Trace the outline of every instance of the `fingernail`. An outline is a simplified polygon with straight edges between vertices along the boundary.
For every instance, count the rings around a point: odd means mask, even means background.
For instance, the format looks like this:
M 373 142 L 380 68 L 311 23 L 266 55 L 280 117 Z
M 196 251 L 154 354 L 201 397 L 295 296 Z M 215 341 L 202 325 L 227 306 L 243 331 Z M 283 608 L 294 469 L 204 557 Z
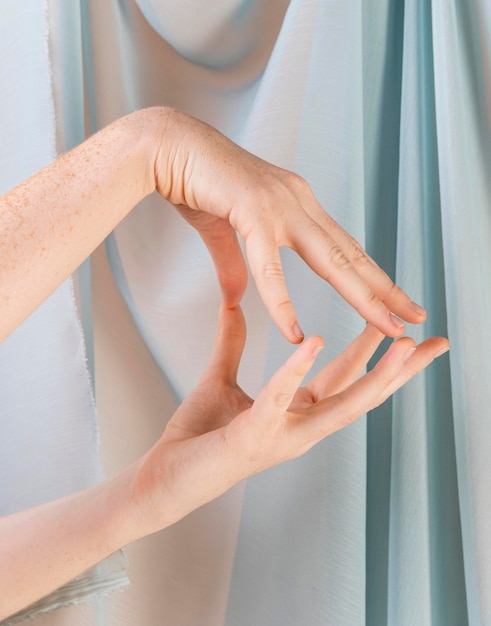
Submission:
M 408 349 L 404 355 L 403 358 L 403 362 L 405 362 L 409 360 L 409 359 L 414 353 L 416 349 L 417 348 L 413 347 L 409 349 Z
M 293 326 L 293 331 L 296 337 L 302 339 L 304 338 L 304 334 L 299 325 L 298 322 L 295 322 Z
M 394 326 L 398 329 L 400 329 L 404 327 L 404 322 L 398 317 L 392 313 L 391 312 L 389 316 L 393 326 Z
M 414 302 L 411 302 L 412 307 L 415 312 L 421 315 L 426 315 L 426 310 L 421 306 L 413 301 Z
M 315 359 L 322 350 L 324 347 L 324 345 L 319 345 L 321 346 L 316 346 L 312 351 L 312 358 Z
M 449 351 L 449 347 L 444 347 L 446 348 L 442 348 L 440 351 L 436 353 L 434 357 L 435 359 Z

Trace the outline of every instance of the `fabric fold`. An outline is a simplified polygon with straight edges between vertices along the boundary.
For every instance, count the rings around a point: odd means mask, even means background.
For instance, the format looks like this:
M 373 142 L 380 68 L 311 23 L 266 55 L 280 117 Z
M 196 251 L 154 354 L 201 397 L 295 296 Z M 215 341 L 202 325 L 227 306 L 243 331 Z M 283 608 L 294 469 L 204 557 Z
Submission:
M 94 402 L 83 335 L 75 299 L 72 278 L 68 280 L 0 345 L 0 472 L 2 487 L 0 491 L 0 515 L 5 515 L 61 497 L 100 481 L 103 477 Z M 0 70 L 2 97 L 0 104 L 0 191 L 5 191 L 51 161 L 56 155 L 55 121 L 48 39 L 48 7 L 46 2 L 20 5 L 1 1 L 0 37 L 3 52 Z M 16 623 L 41 611 L 46 611 L 127 585 L 124 570 L 124 556 L 117 554 L 107 561 L 18 615 Z

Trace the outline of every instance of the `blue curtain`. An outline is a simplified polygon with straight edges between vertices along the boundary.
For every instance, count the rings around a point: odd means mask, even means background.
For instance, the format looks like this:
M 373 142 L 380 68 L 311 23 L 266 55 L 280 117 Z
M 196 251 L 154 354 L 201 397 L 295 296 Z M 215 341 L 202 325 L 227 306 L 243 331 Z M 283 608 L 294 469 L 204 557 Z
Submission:
M 438 333 L 449 337 L 452 350 L 378 409 L 319 445 L 302 458 L 251 479 L 229 496 L 166 532 L 170 540 L 146 558 L 150 569 L 155 558 L 161 568 L 150 586 L 128 601 L 123 593 L 107 600 L 106 624 L 125 607 L 134 624 L 313 626 L 479 626 L 491 624 L 491 489 L 491 362 L 486 331 L 491 315 L 491 204 L 490 200 L 491 6 L 487 0 L 306 0 L 179 2 L 175 0 L 87 0 L 65 3 L 53 2 L 64 16 L 54 33 L 60 45 L 62 96 L 58 101 L 67 137 L 80 137 L 75 130 L 85 121 L 89 133 L 134 108 L 158 104 L 173 105 L 210 122 L 246 148 L 305 177 L 326 210 L 349 231 L 405 290 L 428 309 L 428 322 L 407 331 L 418 340 Z M 121 342 L 142 342 L 158 367 L 162 381 L 179 399 L 192 387 L 209 353 L 219 299 L 212 266 L 199 239 L 160 198 L 150 197 L 133 212 L 108 240 L 106 256 L 137 332 Z M 283 256 L 290 291 L 305 332 L 325 335 L 328 347 L 324 360 L 335 356 L 364 325 L 355 313 L 287 249 Z M 241 375 L 244 387 L 253 395 L 291 350 L 270 322 L 251 284 L 244 302 L 250 333 Z M 99 263 L 94 280 L 109 280 Z M 108 405 L 103 410 L 108 421 L 118 421 Z M 117 319 L 116 309 L 98 313 Z

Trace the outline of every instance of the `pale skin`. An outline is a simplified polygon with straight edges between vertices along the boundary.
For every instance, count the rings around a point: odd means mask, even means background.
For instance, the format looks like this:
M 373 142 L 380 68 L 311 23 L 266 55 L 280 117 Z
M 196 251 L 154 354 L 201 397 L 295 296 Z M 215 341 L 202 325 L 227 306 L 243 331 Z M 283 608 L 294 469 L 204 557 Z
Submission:
M 168 109 L 149 109 L 120 120 L 0 199 L 0 301 L 2 308 L 0 332 L 3 339 L 69 275 L 141 198 L 156 189 L 174 204 L 199 231 L 212 253 L 224 296 L 213 353 L 200 382 L 170 420 L 161 438 L 145 456 L 114 478 L 74 495 L 0 519 L 0 619 L 7 617 L 70 580 L 126 544 L 148 534 L 162 530 L 251 475 L 307 452 L 315 444 L 376 406 L 449 347 L 445 338 L 431 338 L 416 346 L 410 337 L 397 338 L 372 372 L 361 374 L 385 334 L 398 337 L 405 329 L 391 320 L 390 311 L 410 322 L 423 321 L 425 316 L 319 207 L 304 181 L 246 153 L 208 126 Z M 371 323 L 338 358 L 331 362 L 304 387 L 300 386 L 324 344 L 321 337 L 308 337 L 252 401 L 237 385 L 237 372 L 246 336 L 245 323 L 238 303 L 246 286 L 246 270 L 234 231 L 245 239 L 249 264 L 266 306 L 287 339 L 298 344 L 303 337 L 286 291 L 279 262 L 278 245 L 291 245 L 317 273 L 330 281 Z

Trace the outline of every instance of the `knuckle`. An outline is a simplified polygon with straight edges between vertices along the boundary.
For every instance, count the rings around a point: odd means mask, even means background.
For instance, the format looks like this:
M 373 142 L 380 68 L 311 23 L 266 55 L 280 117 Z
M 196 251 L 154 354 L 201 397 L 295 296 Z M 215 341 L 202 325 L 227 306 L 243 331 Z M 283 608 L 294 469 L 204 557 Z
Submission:
M 355 239 L 351 239 L 349 246 L 350 248 L 350 255 L 353 264 L 356 268 L 360 268 L 370 263 L 370 259 L 366 253 L 360 245 Z
M 370 290 L 367 294 L 366 299 L 366 303 L 369 307 L 373 308 L 377 308 L 381 305 L 381 300 L 379 298 L 374 292 Z
M 266 386 L 265 390 L 266 394 L 273 406 L 281 408 L 279 409 L 283 412 L 285 405 L 287 406 L 291 403 L 292 393 L 290 390 L 284 388 L 280 388 L 274 385 L 270 382 Z
M 278 282 L 283 280 L 283 272 L 282 267 L 280 262 L 272 261 L 265 264 L 262 268 L 262 276 L 265 280 L 272 281 L 276 281 Z
M 310 186 L 304 178 L 298 174 L 294 172 L 289 171 L 285 171 L 286 178 L 288 186 L 296 192 L 303 193 L 310 192 Z
M 335 243 L 330 249 L 328 255 L 329 260 L 332 265 L 337 269 L 346 269 L 350 267 L 350 262 L 349 260 L 340 246 Z
M 275 405 L 280 406 L 282 407 L 286 405 L 287 406 L 290 404 L 292 396 L 290 392 L 276 390 L 272 395 L 272 398 Z
M 388 277 L 387 279 L 388 281 L 388 285 L 386 291 L 386 297 L 389 298 L 396 298 L 402 296 L 400 295 L 405 295 L 402 289 L 397 285 Z

